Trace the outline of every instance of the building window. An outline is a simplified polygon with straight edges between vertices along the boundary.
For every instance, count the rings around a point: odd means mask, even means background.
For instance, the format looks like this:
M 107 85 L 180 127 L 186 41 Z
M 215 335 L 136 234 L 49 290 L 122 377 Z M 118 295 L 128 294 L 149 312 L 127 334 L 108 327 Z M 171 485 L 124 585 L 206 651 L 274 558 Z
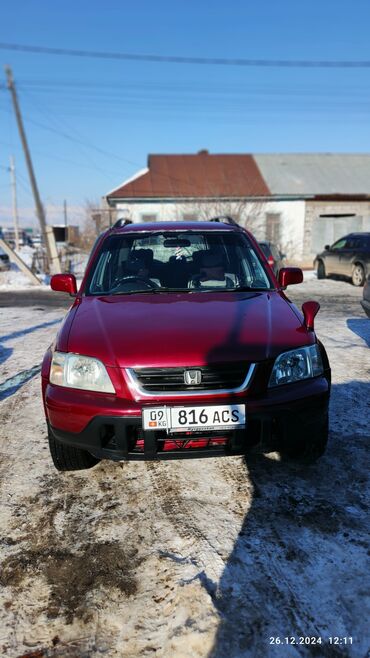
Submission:
M 198 220 L 198 215 L 194 213 L 183 213 L 182 216 L 183 221 L 189 221 L 189 222 Z
M 272 242 L 276 244 L 280 244 L 280 227 L 281 213 L 266 213 L 266 240 Z
M 141 214 L 141 221 L 144 222 L 155 222 L 157 219 L 157 214 L 146 213 L 142 213 L 144 214 Z

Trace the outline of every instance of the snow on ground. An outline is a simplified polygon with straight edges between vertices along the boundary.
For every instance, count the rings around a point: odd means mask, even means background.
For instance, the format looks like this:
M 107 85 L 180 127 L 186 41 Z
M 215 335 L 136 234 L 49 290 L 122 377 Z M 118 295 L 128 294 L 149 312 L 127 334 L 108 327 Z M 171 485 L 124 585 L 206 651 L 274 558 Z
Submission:
M 6 291 L 10 291 L 13 289 L 26 289 L 31 287 L 35 288 L 35 285 L 28 276 L 17 270 L 10 269 L 6 271 L 0 271 L 0 289 Z
M 282 462 L 277 454 L 154 463 L 123 463 L 103 462 L 90 471 L 59 475 L 53 468 L 48 452 L 37 370 L 44 351 L 53 338 L 64 310 L 47 306 L 46 301 L 29 308 L 6 307 L 1 314 L 0 390 L 1 418 L 0 437 L 1 535 L 0 654 L 6 658 L 17 658 L 21 655 L 76 658 L 111 657 L 206 658 L 294 658 L 301 656 L 366 658 L 369 650 L 369 616 L 368 453 L 370 402 L 369 368 L 370 324 L 359 305 L 361 290 L 341 281 L 317 281 L 311 276 L 305 283 L 289 288 L 289 296 L 298 303 L 317 297 L 322 307 L 317 319 L 316 331 L 328 350 L 333 372 L 330 441 L 326 455 L 315 465 L 305 467 Z M 347 637 L 347 644 L 330 645 L 328 637 Z M 323 639 L 314 645 L 299 644 L 306 637 Z M 293 636 L 296 644 L 284 643 Z

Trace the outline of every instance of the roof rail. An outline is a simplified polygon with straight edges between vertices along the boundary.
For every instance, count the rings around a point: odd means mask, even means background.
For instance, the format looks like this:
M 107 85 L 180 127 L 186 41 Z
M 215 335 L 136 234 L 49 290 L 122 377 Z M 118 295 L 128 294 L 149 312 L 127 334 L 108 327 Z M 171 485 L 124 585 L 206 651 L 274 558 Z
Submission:
M 210 219 L 209 221 L 214 222 L 226 223 L 231 224 L 239 228 L 240 228 L 240 226 L 236 220 L 230 216 L 226 215 L 221 215 Z
M 125 226 L 133 223 L 132 220 L 123 218 L 119 218 L 112 226 L 111 229 L 122 228 Z

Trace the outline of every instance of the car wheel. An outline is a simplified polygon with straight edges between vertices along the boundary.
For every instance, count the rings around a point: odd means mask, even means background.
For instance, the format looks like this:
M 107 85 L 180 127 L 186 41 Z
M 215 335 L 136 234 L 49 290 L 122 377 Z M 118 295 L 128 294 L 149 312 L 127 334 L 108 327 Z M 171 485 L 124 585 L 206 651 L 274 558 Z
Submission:
M 353 269 L 352 276 L 352 281 L 353 285 L 358 286 L 363 286 L 365 283 L 365 272 L 363 266 L 360 264 L 356 264 Z
M 49 429 L 48 435 L 50 452 L 55 468 L 59 471 L 72 471 L 89 469 L 96 465 L 100 460 L 92 455 L 87 451 L 60 443 L 52 434 Z
M 281 451 L 282 456 L 295 461 L 306 464 L 313 463 L 319 459 L 325 452 L 328 440 L 329 429 L 328 416 L 326 415 L 321 422 L 314 425 L 310 425 L 301 436 L 299 430 L 286 436 L 282 444 Z
M 323 262 L 321 261 L 319 261 L 317 267 L 317 279 L 324 279 L 326 276 L 325 270 L 325 266 Z

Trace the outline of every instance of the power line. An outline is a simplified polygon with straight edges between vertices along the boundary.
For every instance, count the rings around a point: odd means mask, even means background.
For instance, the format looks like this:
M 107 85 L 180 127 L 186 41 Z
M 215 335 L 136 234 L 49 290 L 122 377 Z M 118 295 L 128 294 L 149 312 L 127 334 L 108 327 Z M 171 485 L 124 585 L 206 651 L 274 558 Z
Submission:
M 35 102 L 32 96 L 28 92 L 27 97 L 43 115 L 49 123 L 49 126 L 41 124 L 45 129 L 51 130 L 56 133 L 73 142 L 80 147 L 80 152 L 82 152 L 81 147 L 86 151 L 88 148 L 96 150 L 97 148 L 95 145 L 87 143 L 83 139 L 73 128 L 67 126 L 67 128 L 78 136 L 76 137 L 65 132 L 64 126 L 60 119 L 53 114 L 54 127 L 50 122 L 50 114 L 46 112 L 44 107 Z M 85 152 L 85 156 L 89 159 L 90 164 L 86 165 L 88 168 L 93 169 L 102 173 L 108 177 L 109 174 L 115 175 L 117 173 L 99 167 L 91 158 L 91 155 Z M 71 161 L 69 162 L 78 166 L 85 166 Z M 63 132 L 56 126 L 57 122 L 62 128 Z M 112 157 L 111 152 L 108 157 Z
M 72 86 L 67 93 L 63 91 L 62 106 L 57 95 L 58 89 L 53 91 L 52 106 L 57 102 L 59 113 L 76 115 L 76 110 L 83 109 L 89 112 L 89 117 L 93 116 L 92 110 L 103 110 L 106 117 L 104 106 L 109 105 L 110 115 L 114 116 L 114 111 L 118 110 L 122 116 L 131 111 L 138 117 L 137 111 L 153 114 L 166 111 L 166 115 L 176 113 L 184 114 L 190 110 L 195 114 L 208 113 L 210 117 L 221 112 L 235 113 L 242 110 L 244 115 L 251 112 L 282 111 L 311 111 L 320 110 L 326 112 L 335 110 L 336 113 L 342 110 L 361 112 L 368 112 L 370 98 L 368 89 L 353 91 L 348 95 L 344 89 L 315 91 L 310 89 L 290 87 L 271 90 L 267 87 L 253 90 L 241 89 L 230 95 L 225 96 L 222 89 L 203 89 L 200 95 L 179 89 L 180 98 L 175 89 L 173 94 L 160 92 L 156 89 L 133 91 L 120 92 L 100 94 L 98 85 L 93 91 L 85 93 Z M 28 97 L 32 98 L 27 83 L 19 86 Z M 46 90 L 38 90 L 38 94 L 42 95 Z M 202 105 L 198 102 L 201 95 Z M 53 118 L 56 119 L 53 109 Z
M 107 59 L 159 63 L 223 66 L 256 67 L 263 68 L 340 68 L 370 68 L 370 60 L 301 60 L 230 58 L 223 58 L 187 57 L 169 55 L 163 56 L 159 55 L 109 52 L 35 46 L 22 44 L 0 43 L 0 49 L 38 54 L 43 54 L 65 56 L 70 56 L 83 58 Z
M 26 117 L 26 121 L 38 127 L 48 131 L 59 135 L 65 139 L 75 144 L 79 144 L 87 148 L 93 149 L 101 154 L 135 166 L 139 166 L 137 162 L 132 161 L 125 158 L 109 151 L 102 149 L 89 142 L 77 138 L 70 135 L 64 131 L 59 130 L 55 128 L 50 125 L 46 125 L 27 116 Z M 5 108 L 0 108 L 0 111 L 6 112 Z

